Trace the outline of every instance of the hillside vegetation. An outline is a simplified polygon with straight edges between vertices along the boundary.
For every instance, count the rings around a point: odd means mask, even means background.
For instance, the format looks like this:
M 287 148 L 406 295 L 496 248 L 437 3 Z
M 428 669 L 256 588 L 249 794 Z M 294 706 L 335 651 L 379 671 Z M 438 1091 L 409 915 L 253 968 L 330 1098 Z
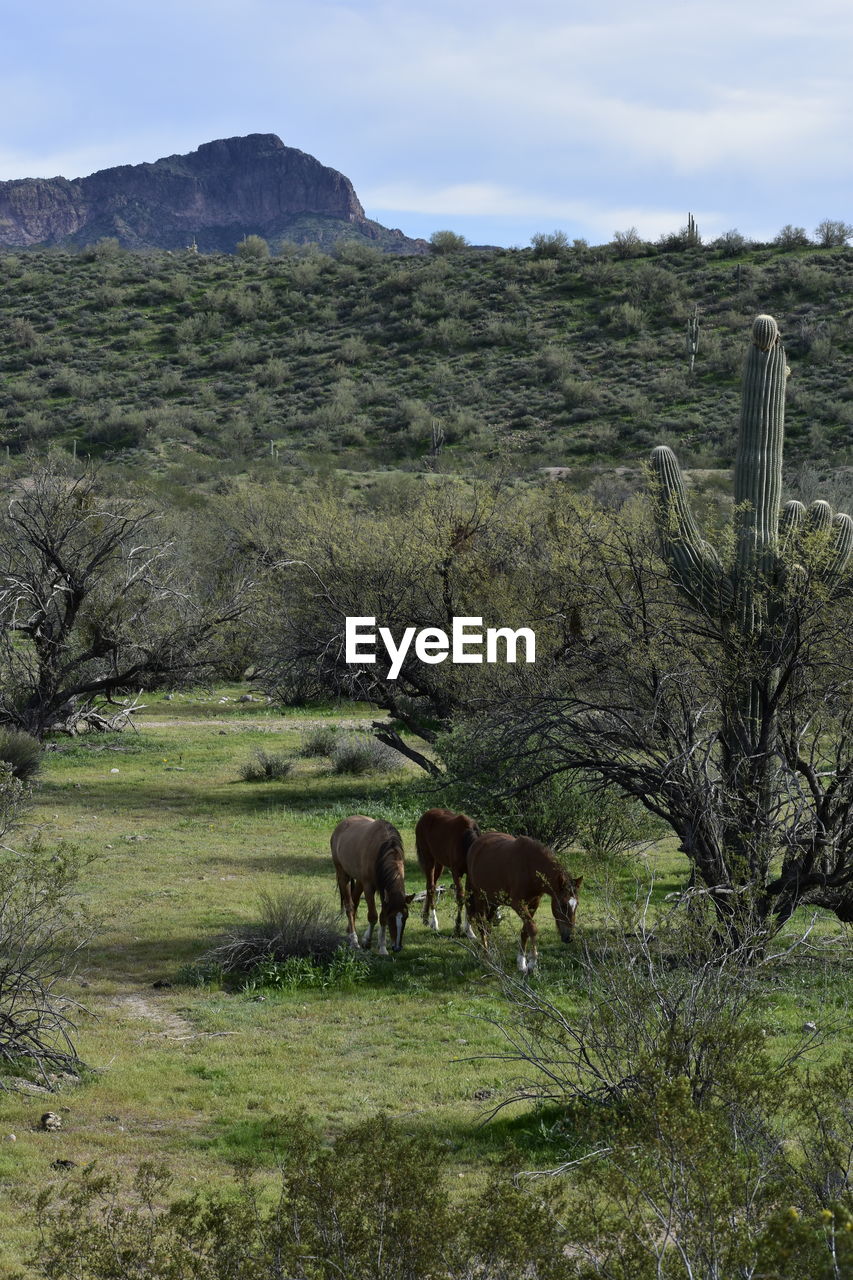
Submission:
M 127 252 L 108 240 L 81 252 L 38 251 L 0 256 L 0 440 L 11 454 L 50 443 L 197 486 L 225 474 L 274 468 L 282 477 L 331 468 L 420 467 L 431 453 L 442 451 L 442 466 L 464 470 L 488 457 L 519 473 L 550 464 L 581 469 L 639 464 L 653 443 L 670 442 L 689 467 L 729 466 L 737 423 L 740 367 L 746 332 L 757 310 L 777 315 L 792 365 L 787 402 L 787 460 L 844 466 L 853 460 L 853 249 L 750 247 L 730 257 L 721 248 L 640 246 L 640 256 L 620 257 L 620 247 L 555 249 L 545 242 L 532 250 L 466 250 L 417 258 L 394 258 L 362 245 L 342 245 L 332 255 L 288 245 L 275 257 Z M 692 376 L 686 346 L 688 319 L 698 307 L 699 347 Z

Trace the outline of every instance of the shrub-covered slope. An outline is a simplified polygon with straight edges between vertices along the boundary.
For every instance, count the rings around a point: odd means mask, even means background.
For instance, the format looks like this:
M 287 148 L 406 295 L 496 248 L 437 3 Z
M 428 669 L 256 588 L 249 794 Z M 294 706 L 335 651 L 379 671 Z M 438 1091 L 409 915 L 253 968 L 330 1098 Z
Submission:
M 733 454 L 743 336 L 757 310 L 778 316 L 793 372 L 788 387 L 787 458 L 839 466 L 853 461 L 853 250 L 753 248 L 733 257 L 700 247 L 619 259 L 612 248 L 567 250 L 550 257 L 533 250 L 468 250 L 421 258 L 393 258 L 361 245 L 343 245 L 332 256 L 291 246 L 275 257 L 125 252 L 106 241 L 79 255 L 54 250 L 0 255 L 0 440 L 13 453 L 54 441 L 79 454 L 105 455 L 149 471 L 168 471 L 194 483 L 224 472 L 271 466 L 278 468 L 411 466 L 439 447 L 448 466 L 466 468 L 484 456 L 509 455 L 514 471 L 549 465 L 637 464 L 652 443 L 670 442 L 689 466 L 728 466 Z M 689 370 L 686 327 L 698 307 L 699 336 L 694 375 Z

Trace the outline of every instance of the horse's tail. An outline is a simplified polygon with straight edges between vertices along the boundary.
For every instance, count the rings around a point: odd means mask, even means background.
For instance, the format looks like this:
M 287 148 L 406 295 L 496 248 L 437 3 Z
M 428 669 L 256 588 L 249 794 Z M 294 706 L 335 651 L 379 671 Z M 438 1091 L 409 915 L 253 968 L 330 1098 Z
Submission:
M 351 896 L 357 882 L 355 878 L 351 877 L 347 879 L 345 886 L 338 883 L 341 910 L 346 913 L 347 907 L 347 903 L 345 898 L 345 894 L 348 890 Z
M 480 836 L 481 832 L 479 827 L 476 823 L 472 823 L 472 825 L 466 828 L 462 835 L 461 843 L 463 853 L 467 853 L 474 841 Z
M 390 823 L 385 823 L 386 833 L 385 838 L 380 845 L 377 855 L 376 868 L 377 886 L 381 894 L 392 888 L 398 877 L 403 858 L 403 845 L 402 838 L 398 830 Z

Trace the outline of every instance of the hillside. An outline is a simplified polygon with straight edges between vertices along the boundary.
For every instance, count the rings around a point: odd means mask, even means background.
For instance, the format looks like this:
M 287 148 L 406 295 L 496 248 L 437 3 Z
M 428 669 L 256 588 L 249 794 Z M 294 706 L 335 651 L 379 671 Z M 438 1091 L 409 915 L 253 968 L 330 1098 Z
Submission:
M 107 241 L 86 252 L 38 251 L 0 256 L 0 438 L 12 455 L 51 443 L 196 485 L 245 470 L 421 467 L 436 438 L 443 441 L 442 465 L 462 470 L 499 458 L 520 474 L 544 466 L 568 466 L 583 476 L 641 462 L 652 443 L 669 442 L 693 468 L 726 467 L 732 460 L 745 329 L 759 310 L 777 315 L 789 355 L 786 461 L 838 468 L 853 464 L 853 250 L 753 248 L 728 258 L 715 249 L 691 248 L 621 260 L 611 248 L 557 252 L 465 250 L 441 256 L 396 259 L 359 245 L 341 246 L 333 255 L 295 249 L 265 261 L 218 255 L 125 252 Z M 686 350 L 687 321 L 696 306 L 700 324 L 695 373 L 690 375 Z
M 333 243 L 341 239 L 365 240 L 391 252 L 424 253 L 426 246 L 368 220 L 349 179 L 304 152 L 285 145 L 275 134 L 254 134 L 209 142 L 187 155 L 174 155 L 149 163 L 113 167 L 82 178 L 22 179 L 0 183 L 0 246 L 86 246 L 103 237 L 116 237 L 124 248 L 184 249 L 191 242 L 201 250 L 231 252 L 244 236 L 255 235 L 298 242 Z

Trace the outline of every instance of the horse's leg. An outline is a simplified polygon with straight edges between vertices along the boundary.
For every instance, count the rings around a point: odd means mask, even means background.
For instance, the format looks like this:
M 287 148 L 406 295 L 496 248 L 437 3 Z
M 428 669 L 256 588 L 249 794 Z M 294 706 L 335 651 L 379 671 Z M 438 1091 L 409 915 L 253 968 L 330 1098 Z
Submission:
M 378 915 L 375 903 L 375 890 L 372 886 L 368 888 L 365 885 L 364 894 L 368 912 L 368 925 L 362 937 L 362 945 L 364 949 L 370 949 L 373 933 L 378 919 Z M 383 954 L 384 940 L 384 934 L 380 940 L 380 954 Z
M 439 931 L 439 926 L 436 908 L 436 883 L 442 872 L 442 866 L 427 852 L 429 867 L 426 873 L 426 881 L 427 885 L 423 916 L 423 921 L 425 926 L 437 932 Z
M 387 903 L 380 901 L 379 930 L 379 945 L 377 954 L 381 956 L 386 956 L 389 954 L 387 949 L 386 938 L 387 910 Z
M 477 934 L 472 930 L 472 936 L 476 937 L 478 932 L 483 948 L 488 949 L 488 935 L 487 920 L 488 904 L 484 896 L 478 890 L 469 890 L 466 901 L 466 912 L 468 921 L 476 925 Z
M 464 912 L 464 935 L 471 939 L 475 939 L 476 935 L 470 921 L 466 907 L 464 890 L 462 884 L 462 877 L 464 873 L 451 869 L 456 896 L 457 910 L 454 932 L 455 937 L 462 933 L 462 918 Z
M 534 918 L 534 913 L 538 905 L 538 898 L 530 903 L 513 904 L 514 908 L 520 916 L 523 923 L 517 960 L 519 972 L 526 975 L 533 972 L 537 964 L 538 954 L 536 944 L 538 933 Z M 528 955 L 528 942 L 530 946 L 530 951 Z
M 357 898 L 354 902 L 350 878 L 344 870 L 339 865 L 336 869 L 337 879 L 342 906 L 346 914 L 348 930 L 348 936 L 347 941 L 352 948 L 358 949 L 359 945 L 358 937 L 355 925 L 355 913 L 357 905 Z

